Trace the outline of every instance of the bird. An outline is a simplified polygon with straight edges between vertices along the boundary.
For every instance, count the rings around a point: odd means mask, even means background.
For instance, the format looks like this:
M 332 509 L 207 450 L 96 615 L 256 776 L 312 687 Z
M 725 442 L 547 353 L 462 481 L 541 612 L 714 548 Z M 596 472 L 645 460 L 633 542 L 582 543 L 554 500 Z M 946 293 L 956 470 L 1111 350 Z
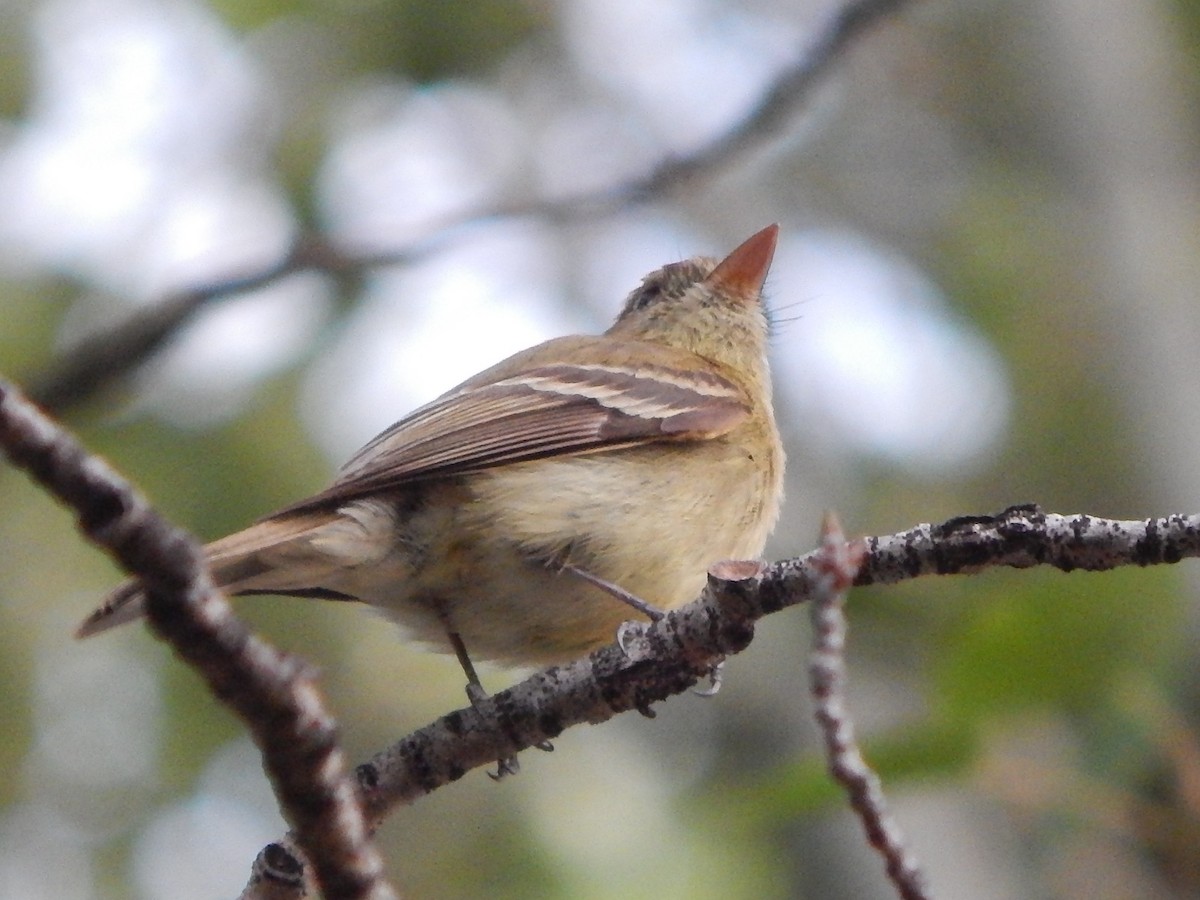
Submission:
M 557 337 L 511 356 L 408 414 L 370 441 L 343 466 L 329 486 L 203 548 L 213 580 L 228 595 L 272 594 L 361 602 L 380 610 L 420 643 L 457 656 L 472 687 L 479 684 L 473 660 L 524 667 L 566 662 L 612 641 L 623 622 L 650 620 L 699 596 L 709 566 L 718 560 L 759 558 L 781 508 L 785 456 L 773 411 L 768 349 L 769 319 L 761 293 L 777 244 L 778 226 L 770 224 L 723 258 L 695 257 L 663 266 L 645 277 L 628 296 L 614 324 L 604 334 Z M 132 578 L 114 589 L 76 631 L 82 639 L 137 619 L 145 613 L 141 583 Z

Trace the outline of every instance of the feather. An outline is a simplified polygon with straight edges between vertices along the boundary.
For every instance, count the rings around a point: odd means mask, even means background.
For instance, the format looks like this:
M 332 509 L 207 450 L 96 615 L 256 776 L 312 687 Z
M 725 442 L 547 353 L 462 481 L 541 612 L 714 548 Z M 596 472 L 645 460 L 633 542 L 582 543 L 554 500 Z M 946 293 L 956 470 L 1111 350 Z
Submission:
M 366 445 L 341 471 L 331 487 L 269 517 L 337 507 L 350 501 L 400 488 L 409 483 L 484 470 L 496 466 L 548 457 L 593 453 L 657 441 L 707 440 L 729 432 L 748 417 L 750 406 L 743 390 L 707 362 L 689 353 L 647 344 L 639 353 L 655 362 L 631 365 L 603 360 L 612 356 L 609 339 L 595 337 L 576 342 L 575 362 L 527 366 L 518 357 L 467 382 L 407 416 Z M 626 355 L 631 341 L 621 341 Z

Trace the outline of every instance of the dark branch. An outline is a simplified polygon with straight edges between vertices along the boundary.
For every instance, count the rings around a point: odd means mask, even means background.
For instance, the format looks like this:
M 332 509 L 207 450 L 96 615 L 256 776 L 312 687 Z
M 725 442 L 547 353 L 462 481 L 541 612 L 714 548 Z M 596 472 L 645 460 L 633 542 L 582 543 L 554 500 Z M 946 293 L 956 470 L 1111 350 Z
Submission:
M 705 593 L 695 602 L 673 612 L 626 643 L 627 653 L 612 645 L 568 665 L 547 669 L 473 707 L 453 712 L 398 742 L 358 769 L 367 815 L 375 823 L 397 805 L 409 803 L 474 769 L 551 739 L 572 725 L 603 722 L 627 710 L 650 711 L 652 704 L 685 691 L 708 676 L 714 665 L 749 645 L 758 618 L 810 600 L 825 576 L 820 551 L 769 565 L 743 562 L 714 565 Z M 856 585 L 891 583 L 932 574 L 975 573 L 988 568 L 1048 565 L 1064 570 L 1106 570 L 1122 565 L 1169 563 L 1200 556 L 1200 516 L 1174 516 L 1138 522 L 1044 513 L 1032 506 L 1018 506 L 998 515 L 958 518 L 937 526 L 925 524 L 895 535 L 867 538 Z
M 284 258 L 260 271 L 204 285 L 169 296 L 114 327 L 84 339 L 51 364 L 47 370 L 32 380 L 28 393 L 35 403 L 51 411 L 61 411 L 84 402 L 106 386 L 128 375 L 165 345 L 207 304 L 269 285 L 289 275 L 311 269 L 336 273 L 355 268 L 354 264 L 320 241 L 299 239 Z
M 626 639 L 626 652 L 613 645 L 569 665 L 547 669 L 473 707 L 454 711 L 387 748 L 358 769 L 360 789 L 368 819 L 377 824 L 393 810 L 464 776 L 467 772 L 550 740 L 575 724 L 597 724 L 629 710 L 652 714 L 652 704 L 690 689 L 726 657 L 749 646 L 757 619 L 813 598 L 828 575 L 823 549 L 798 558 L 769 565 L 738 560 L 714 566 L 702 597 L 645 629 L 639 637 Z M 1027 504 L 993 516 L 960 517 L 936 526 L 925 524 L 895 535 L 865 539 L 856 585 L 891 583 L 932 574 L 975 573 L 994 567 L 1052 566 L 1064 571 L 1102 571 L 1121 565 L 1165 564 L 1200 556 L 1200 515 L 1129 521 L 1049 514 Z
M 770 565 L 737 560 L 713 566 L 705 592 L 697 601 L 664 617 L 634 638 L 626 636 L 625 651 L 610 645 L 570 665 L 547 669 L 473 707 L 452 712 L 385 749 L 356 770 L 364 806 L 371 824 L 378 824 L 397 806 L 408 804 L 480 767 L 550 740 L 575 724 L 598 724 L 630 709 L 652 715 L 652 704 L 685 691 L 707 677 L 724 658 L 749 646 L 757 619 L 814 598 L 829 575 L 824 549 Z M 1200 515 L 1176 515 L 1140 521 L 1109 520 L 1086 515 L 1067 516 L 1044 513 L 1034 505 L 1022 505 L 996 515 L 959 517 L 937 526 L 925 524 L 894 535 L 862 539 L 863 553 L 855 585 L 894 583 L 927 575 L 977 573 L 989 568 L 1049 565 L 1068 573 L 1075 570 L 1101 571 L 1124 565 L 1168 564 L 1200 556 Z M 896 856 L 899 874 L 911 870 L 905 855 Z
M 630 709 L 651 715 L 653 704 L 686 690 L 708 676 L 725 657 L 749 646 L 757 619 L 815 597 L 830 569 L 824 550 L 771 565 L 736 560 L 714 566 L 701 598 L 637 633 L 625 634 L 624 649 L 611 645 L 567 666 L 553 667 L 469 708 L 451 713 L 387 749 L 357 770 L 360 811 L 350 781 L 341 775 L 333 722 L 321 709 L 310 670 L 300 661 L 280 654 L 245 631 L 211 583 L 196 545 L 187 535 L 163 522 L 123 480 L 24 400 L 16 390 L 0 380 L 0 445 L 13 461 L 78 512 L 81 529 L 147 584 L 149 621 L 250 725 L 287 814 L 331 897 L 389 897 L 363 818 L 374 826 L 392 810 L 463 776 L 468 771 L 550 740 L 572 725 L 601 722 Z M 972 573 L 993 567 L 1054 566 L 1066 572 L 1171 563 L 1200 555 L 1200 516 L 1176 515 L 1136 522 L 1049 514 L 1026 504 L 993 516 L 967 516 L 889 536 L 863 539 L 863 557 L 854 584 L 892 583 L 931 574 Z M 293 878 L 301 861 L 280 845 L 261 868 Z M 317 770 L 331 775 L 324 783 L 313 778 Z
M 282 654 L 249 632 L 214 587 L 198 544 L 186 533 L 162 519 L 131 486 L 97 457 L 89 455 L 69 434 L 43 415 L 11 385 L 0 379 L 0 446 L 11 460 L 77 513 L 80 527 L 89 538 L 106 549 L 147 587 L 147 615 L 152 628 L 201 674 L 215 695 L 229 705 L 248 725 L 260 749 L 284 813 L 311 862 L 327 898 L 383 900 L 396 897 L 382 877 L 382 862 L 368 835 L 354 787 L 337 744 L 336 722 L 324 711 L 312 669 L 298 658 Z

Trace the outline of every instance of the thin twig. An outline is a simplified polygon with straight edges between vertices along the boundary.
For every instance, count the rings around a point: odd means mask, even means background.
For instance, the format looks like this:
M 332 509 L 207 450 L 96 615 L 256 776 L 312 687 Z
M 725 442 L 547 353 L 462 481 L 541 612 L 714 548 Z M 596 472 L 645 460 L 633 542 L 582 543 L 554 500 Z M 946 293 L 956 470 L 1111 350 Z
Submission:
M 297 657 L 282 654 L 249 632 L 213 584 L 197 541 L 159 516 L 133 488 L 98 458 L 87 453 L 71 435 L 38 411 L 15 387 L 0 379 L 0 450 L 76 513 L 81 529 L 90 539 L 107 550 L 146 586 L 149 623 L 207 682 L 211 691 L 244 719 L 261 751 L 283 811 L 310 861 L 327 898 L 384 900 L 397 896 L 382 877 L 382 861 L 372 843 L 337 740 L 336 723 L 323 707 L 312 668 Z
M 846 672 L 844 653 L 847 629 L 844 607 L 846 596 L 860 567 L 865 548 L 861 542 L 847 543 L 840 525 L 832 514 L 827 514 L 822 532 L 822 546 L 815 561 L 822 574 L 811 599 L 810 610 L 814 635 L 810 674 L 816 718 L 824 737 L 831 776 L 846 790 L 850 803 L 862 822 L 869 843 L 883 855 L 887 874 L 903 900 L 926 900 L 930 896 L 919 864 L 907 848 L 900 827 L 889 812 L 880 779 L 865 760 L 857 744 L 853 722 L 848 710 L 845 694 Z
M 847 47 L 873 23 L 903 6 L 909 0 L 852 0 L 831 15 L 793 65 L 781 72 L 750 111 L 710 143 L 690 153 L 667 158 L 641 176 L 618 185 L 556 199 L 537 199 L 472 211 L 428 224 L 420 238 L 389 250 L 361 254 L 336 247 L 319 234 L 301 234 L 283 258 L 259 272 L 242 275 L 171 295 L 114 327 L 82 341 L 40 375 L 30 379 L 30 397 L 49 410 L 61 411 L 85 401 L 107 385 L 131 373 L 161 348 L 206 305 L 217 300 L 262 287 L 299 272 L 316 269 L 336 274 L 413 262 L 443 248 L 471 225 L 513 218 L 539 218 L 559 222 L 601 217 L 672 193 L 723 170 L 749 150 L 777 135 L 805 104 Z

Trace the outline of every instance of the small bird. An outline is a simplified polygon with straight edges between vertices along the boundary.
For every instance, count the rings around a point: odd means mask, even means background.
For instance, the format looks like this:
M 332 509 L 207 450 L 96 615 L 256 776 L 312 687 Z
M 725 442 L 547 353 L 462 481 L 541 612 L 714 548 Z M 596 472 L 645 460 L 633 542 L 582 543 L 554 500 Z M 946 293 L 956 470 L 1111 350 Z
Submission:
M 700 595 L 709 565 L 720 559 L 758 558 L 778 515 L 785 457 L 773 415 L 762 287 L 777 243 L 777 224 L 750 237 L 723 260 L 699 257 L 667 265 L 645 277 L 628 297 L 615 323 L 601 336 L 568 336 L 541 343 L 487 369 L 400 420 L 366 445 L 342 468 L 330 486 L 204 548 L 214 580 L 229 595 L 270 594 L 359 601 L 380 609 L 422 642 L 457 655 L 472 686 L 479 687 L 472 658 L 525 667 L 564 662 L 612 641 L 620 625 L 680 606 Z M 145 598 L 138 580 L 118 586 L 78 628 L 77 637 L 89 636 L 143 616 Z

